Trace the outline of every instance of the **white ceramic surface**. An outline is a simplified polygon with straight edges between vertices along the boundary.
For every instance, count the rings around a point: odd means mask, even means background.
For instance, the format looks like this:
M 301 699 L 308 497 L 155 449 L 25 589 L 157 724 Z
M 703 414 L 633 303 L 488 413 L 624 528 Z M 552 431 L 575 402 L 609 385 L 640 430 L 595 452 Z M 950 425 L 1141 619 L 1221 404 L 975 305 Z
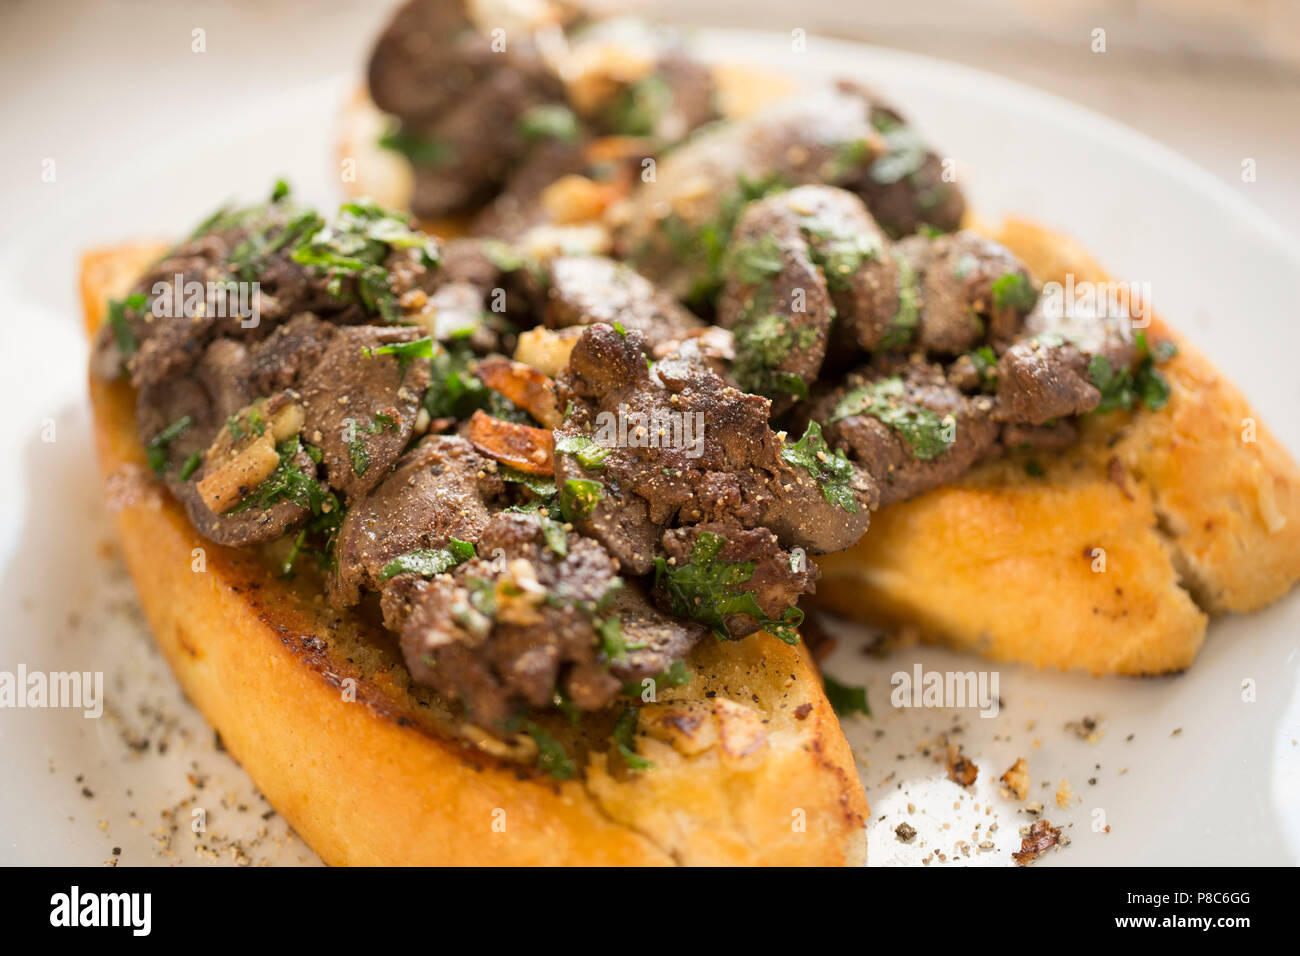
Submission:
M 221 115 L 186 117 L 182 130 L 156 115 L 157 140 L 140 135 L 159 108 L 153 92 L 105 74 L 106 99 L 132 122 L 88 124 L 86 136 L 60 140 L 58 184 L 43 184 L 32 169 L 5 182 L 6 229 L 0 242 L 0 332 L 8 365 L 0 383 L 0 575 L 0 670 L 104 670 L 110 710 L 97 721 L 66 712 L 0 710 L 0 863 L 97 863 L 115 858 L 125 865 L 158 862 L 312 862 L 314 857 L 263 804 L 241 769 L 214 748 L 211 731 L 183 701 L 133 610 L 130 588 L 104 544 L 109 538 L 90 443 L 75 270 L 80 249 L 100 241 L 181 232 L 226 197 L 259 198 L 278 174 L 291 177 L 300 196 L 327 206 L 338 200 L 334 145 L 338 106 L 357 81 L 351 71 L 322 82 L 255 93 L 238 84 Z M 890 675 L 919 663 L 929 670 L 984 670 L 982 663 L 935 648 L 907 649 L 882 659 L 862 656 L 852 631 L 843 634 L 829 669 L 843 680 L 866 683 L 876 716 L 847 722 L 872 804 L 870 863 L 1006 864 L 1028 817 L 990 783 L 1019 756 L 1027 758 L 1046 817 L 1068 826 L 1072 844 L 1045 864 L 1300 863 L 1300 599 L 1294 595 L 1259 615 L 1215 621 L 1200 659 L 1183 677 L 1149 680 L 1108 680 L 999 668 L 1001 714 L 984 720 L 973 710 L 901 710 L 889 706 Z M 983 217 L 1025 214 L 1077 236 L 1120 277 L 1151 283 L 1157 309 L 1212 355 L 1294 453 L 1300 447 L 1294 355 L 1300 354 L 1300 329 L 1292 319 L 1300 251 L 1282 230 L 1207 174 L 1137 133 L 1049 96 L 989 75 L 910 55 L 810 37 L 807 53 L 795 55 L 786 36 L 707 31 L 701 38 L 710 54 L 809 76 L 848 75 L 866 79 L 891 96 L 959 166 L 966 192 Z M 946 731 L 981 768 L 974 796 L 958 789 L 924 750 Z M 1086 715 L 1102 718 L 1100 740 L 1085 742 L 1064 726 Z M 919 831 L 912 845 L 900 844 L 891 831 L 905 819 Z M 1080 799 L 1061 809 L 1053 797 L 1063 777 Z M 207 831 L 191 833 L 194 808 L 206 811 Z M 1255 681 L 1257 700 L 1242 701 L 1244 680 Z M 1111 831 L 1094 830 L 1099 810 Z

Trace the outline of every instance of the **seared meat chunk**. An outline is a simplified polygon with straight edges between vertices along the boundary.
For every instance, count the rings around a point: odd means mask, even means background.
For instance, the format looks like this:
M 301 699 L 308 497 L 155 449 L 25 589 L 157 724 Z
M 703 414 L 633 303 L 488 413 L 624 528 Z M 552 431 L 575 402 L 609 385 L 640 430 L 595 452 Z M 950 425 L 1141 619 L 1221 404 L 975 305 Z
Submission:
M 352 504 L 339 531 L 335 548 L 336 566 L 328 584 L 331 602 L 345 607 L 359 602 L 362 590 L 379 590 L 387 577 L 393 577 L 409 564 L 392 563 L 405 556 L 420 560 L 420 553 L 446 549 L 451 541 L 475 542 L 506 493 L 504 485 L 494 465 L 479 455 L 464 438 L 431 434 L 396 462 L 396 467 L 380 485 Z
M 381 35 L 371 55 L 368 68 L 369 94 L 380 109 L 404 118 L 417 119 L 435 116 L 464 97 L 500 67 L 488 39 L 477 32 L 464 3 L 459 0 L 410 0 L 399 9 Z
M 816 400 L 809 411 L 814 420 L 822 422 L 830 446 L 846 450 L 850 458 L 871 473 L 881 488 L 880 507 L 911 497 L 956 478 L 995 449 L 998 429 L 991 416 L 994 401 L 988 396 L 967 397 L 947 382 L 943 367 L 919 360 L 884 359 L 847 377 L 845 384 Z
M 884 151 L 866 170 L 866 174 L 848 186 L 863 196 L 876 219 L 892 237 L 914 234 L 925 224 L 947 232 L 958 229 L 965 210 L 964 200 L 954 181 L 945 181 L 943 162 L 929 147 L 916 129 L 908 124 L 896 110 L 880 101 L 873 91 L 853 82 L 841 81 L 837 84 L 842 90 L 855 92 L 872 103 L 871 121 L 884 140 Z
M 1058 419 L 1085 413 L 1097 407 L 1102 396 L 1090 379 L 1087 356 L 1072 344 L 1055 340 L 1028 339 L 1017 343 L 1006 351 L 999 360 L 996 417 L 1002 421 L 1039 425 Z
M 776 188 L 811 183 L 839 183 L 857 176 L 884 147 L 869 119 L 869 105 L 857 96 L 832 89 L 823 89 L 766 109 L 747 119 L 704 130 L 661 159 L 655 181 L 642 184 L 633 194 L 616 242 L 620 257 L 629 259 L 650 279 L 681 300 L 709 301 L 720 285 L 723 252 L 741 205 Z
M 581 532 L 598 538 L 625 568 L 642 575 L 651 568 L 663 529 L 670 524 L 692 524 L 733 516 L 744 528 L 767 527 L 778 535 L 783 545 L 820 553 L 849 546 L 865 531 L 876 492 L 868 475 L 839 458 L 802 457 L 768 426 L 769 401 L 731 387 L 708 366 L 693 343 L 648 368 L 643 337 L 637 332 L 620 333 L 605 324 L 591 325 L 572 351 L 568 372 L 560 380 L 560 404 L 573 403 L 556 437 L 555 473 L 562 497 L 568 495 L 571 519 Z
M 825 355 L 833 308 L 827 282 L 802 225 L 802 216 L 792 207 L 787 193 L 749 204 L 733 231 L 724 271 L 725 284 L 718 306 L 718 325 L 733 331 L 736 356 L 731 372 L 741 389 L 773 399 L 774 414 L 781 414 L 796 398 L 807 397 L 810 384 L 817 378 Z
M 562 328 L 603 322 L 642 332 L 651 349 L 680 338 L 704 328 L 704 323 L 626 264 L 598 256 L 560 256 L 546 264 L 547 299 L 544 315 L 545 323 L 549 328 Z
M 559 691 L 580 709 L 595 710 L 610 704 L 625 681 L 656 674 L 687 651 L 703 629 L 662 616 L 636 595 L 626 594 L 614 560 L 595 541 L 567 531 L 539 513 L 503 513 L 492 519 L 479 538 L 479 556 L 427 581 L 409 573 L 393 579 L 381 599 L 387 626 L 400 631 L 403 652 L 414 678 L 453 700 L 462 699 L 470 719 L 490 729 L 500 729 L 521 706 L 549 707 Z
M 305 435 L 310 442 L 320 448 L 328 483 L 354 499 L 376 486 L 411 439 L 417 413 L 431 377 L 429 361 L 402 353 L 401 348 L 419 339 L 418 328 L 361 326 L 339 329 L 331 339 L 322 357 L 301 385 L 301 401 L 306 413 Z
M 281 445 L 278 468 L 265 481 L 249 488 L 244 500 L 220 515 L 214 512 L 199 490 L 201 482 L 210 477 L 213 469 L 206 460 L 188 481 L 169 481 L 170 491 L 184 506 L 191 521 L 203 536 L 219 544 L 234 547 L 275 540 L 294 528 L 314 512 L 327 514 L 337 506 L 324 483 L 316 480 L 316 464 L 297 440 Z
M 663 536 L 664 555 L 656 574 L 656 600 L 669 612 L 699 620 L 721 636 L 738 639 L 765 627 L 784 639 L 793 640 L 793 629 L 802 619 L 796 607 L 801 594 L 813 592 L 817 569 L 804 555 L 795 555 L 781 548 L 776 535 L 765 528 L 745 528 L 730 518 L 666 531 Z
M 652 280 L 687 301 L 710 301 L 720 283 L 721 257 L 741 205 L 777 189 L 810 184 L 838 185 L 861 196 L 887 231 L 902 235 L 927 224 L 946 230 L 957 227 L 964 205 L 956 185 L 930 182 L 938 162 L 911 136 L 909 150 L 904 150 L 893 125 L 883 136 L 877 126 L 889 112 L 870 92 L 851 84 L 838 84 L 762 110 L 748 118 L 698 134 L 663 159 L 655 182 L 642 185 L 633 195 L 617 238 L 620 256 L 631 260 Z M 910 171 L 912 156 L 920 159 L 915 171 Z M 943 201 L 925 208 L 936 197 Z
M 1023 265 L 1003 246 L 969 231 L 933 238 L 916 236 L 903 240 L 896 248 L 900 273 L 900 296 L 912 300 L 914 335 L 908 335 L 900 322 L 901 335 L 885 344 L 894 348 L 918 347 L 930 353 L 956 357 L 986 341 L 1001 350 L 1018 336 L 1024 317 L 1033 306 L 1038 296 Z
M 459 0 L 411 0 L 397 14 L 379 40 L 371 56 L 368 75 L 371 96 L 380 108 L 397 116 L 400 126 L 385 141 L 411 159 L 416 174 L 412 210 L 422 217 L 443 216 L 489 199 L 533 144 L 522 122 L 531 108 L 563 103 L 564 87 L 538 54 L 528 28 L 537 24 L 493 22 L 490 26 L 508 29 L 508 41 L 502 50 L 474 19 L 474 8 Z
M 1027 448 L 1047 450 L 1060 450 L 1070 447 L 1078 438 L 1078 426 L 1071 420 L 1062 420 L 1051 424 L 1037 425 L 1028 425 L 1013 423 L 1003 424 L 1001 431 L 1001 443 L 1008 450 Z
M 414 161 L 415 181 L 410 208 L 418 215 L 427 218 L 438 217 L 483 204 L 497 192 L 513 168 L 529 151 L 532 143 L 522 127 L 530 111 L 562 100 L 562 90 L 558 81 L 527 47 L 511 45 L 506 52 L 493 56 L 498 68 L 455 103 L 431 120 L 403 121 L 403 134 L 419 146 L 408 154 Z M 424 149 L 429 161 L 421 161 Z

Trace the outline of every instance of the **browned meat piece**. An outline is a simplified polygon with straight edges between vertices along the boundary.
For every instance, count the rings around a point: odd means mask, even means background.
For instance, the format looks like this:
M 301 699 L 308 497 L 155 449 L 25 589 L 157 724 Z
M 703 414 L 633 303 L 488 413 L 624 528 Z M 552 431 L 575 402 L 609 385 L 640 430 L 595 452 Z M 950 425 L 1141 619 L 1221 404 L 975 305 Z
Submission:
M 399 11 L 374 48 L 369 65 L 370 94 L 379 107 L 397 117 L 400 125 L 383 142 L 407 155 L 416 171 L 412 208 L 419 216 L 438 217 L 480 204 L 492 197 L 534 145 L 525 119 L 535 107 L 563 106 L 564 87 L 539 55 L 526 28 L 510 29 L 504 49 L 474 21 L 473 9 L 460 0 L 412 0 Z
M 925 224 L 946 232 L 958 229 L 965 211 L 964 199 L 954 182 L 945 182 L 942 162 L 920 135 L 897 111 L 880 101 L 874 92 L 856 83 L 841 80 L 837 86 L 846 91 L 853 91 L 872 103 L 871 120 L 884 139 L 884 151 L 850 187 L 863 196 L 876 219 L 890 235 L 897 237 L 915 233 Z
M 560 405 L 573 404 L 556 436 L 555 474 L 563 496 L 569 492 L 571 517 L 578 529 L 599 539 L 626 569 L 642 575 L 651 567 L 663 529 L 670 523 L 691 524 L 732 516 L 746 528 L 765 527 L 776 533 L 784 545 L 819 553 L 849 546 L 865 531 L 876 492 L 868 476 L 839 458 L 819 456 L 808 444 L 790 446 L 768 426 L 769 401 L 731 387 L 703 362 L 698 349 L 683 348 L 648 368 L 643 337 L 635 331 L 622 335 L 605 324 L 590 326 L 572 351 L 568 372 L 560 380 Z
M 853 325 L 858 340 L 865 348 L 874 349 L 889 333 L 892 321 L 899 310 L 899 280 L 897 263 L 888 251 L 889 241 L 860 198 L 843 189 L 824 186 L 805 186 L 784 194 L 787 206 L 800 217 L 801 228 L 810 245 L 812 260 L 821 267 L 837 313 L 842 323 Z
M 1003 424 L 1001 431 L 1001 442 L 1004 447 L 1011 450 L 1030 448 L 1048 450 L 1060 450 L 1070 447 L 1078 439 L 1078 426 L 1072 421 L 1066 420 L 1044 425 L 1029 425 L 1013 423 Z
M 311 486 L 312 490 L 292 493 L 274 475 L 260 486 L 252 488 L 242 504 L 222 514 L 215 514 L 199 494 L 198 483 L 208 476 L 209 464 L 205 461 L 188 481 L 173 480 L 168 483 L 170 490 L 185 508 L 192 523 L 203 536 L 219 544 L 236 547 L 277 539 L 306 519 L 312 512 L 312 505 L 328 499 L 328 489 L 315 479 L 316 465 L 299 443 L 294 443 L 288 455 L 281 456 L 281 467 L 304 477 L 302 484 Z
M 660 159 L 655 181 L 642 184 L 633 194 L 616 240 L 620 258 L 628 258 L 651 280 L 681 300 L 709 302 L 720 286 L 723 255 L 737 214 L 745 202 L 775 188 L 812 183 L 838 183 L 857 175 L 884 147 L 869 119 L 869 106 L 858 97 L 832 89 L 822 89 L 761 111 L 750 118 L 703 131 Z
M 301 401 L 306 413 L 305 437 L 320 449 L 328 483 L 353 499 L 376 486 L 410 440 L 418 410 L 430 380 L 429 361 L 392 351 L 419 338 L 418 328 L 361 326 L 338 329 L 319 361 L 301 384 Z
M 582 141 L 576 137 L 572 139 L 548 138 L 536 144 L 508 175 L 499 193 L 475 216 L 470 228 L 472 235 L 490 236 L 509 241 L 517 241 L 531 228 L 549 221 L 549 214 L 541 202 L 543 191 L 563 176 L 588 173 L 589 165 Z
M 398 10 L 376 43 L 368 67 L 368 84 L 371 97 L 380 109 L 404 118 L 417 119 L 436 115 L 465 97 L 499 68 L 499 54 L 493 52 L 489 40 L 476 30 L 461 0 L 411 0 Z
M 666 560 L 657 582 L 656 597 L 662 607 L 676 614 L 699 618 L 725 636 L 738 639 L 765 627 L 790 627 L 798 624 L 797 603 L 803 594 L 812 592 L 818 571 L 811 561 L 782 549 L 776 535 L 765 528 L 744 528 L 732 519 L 725 519 L 666 531 L 662 537 Z M 707 605 L 708 596 L 694 583 L 700 580 L 727 581 L 728 592 L 713 608 Z M 724 574 L 708 573 L 726 567 Z
M 463 438 L 432 434 L 401 458 L 393 471 L 380 485 L 351 505 L 339 531 L 335 548 L 335 568 L 329 582 L 330 599 L 343 607 L 357 603 L 363 590 L 379 590 L 385 580 L 425 559 L 436 562 L 438 556 L 417 554 L 447 548 L 452 539 L 474 543 L 489 521 L 493 506 L 500 504 L 506 489 L 494 465 L 479 455 Z M 409 555 L 408 563 L 391 566 L 395 560 Z
M 532 142 L 521 126 L 528 111 L 561 100 L 563 94 L 559 83 L 539 61 L 516 52 L 495 55 L 499 68 L 432 120 L 404 124 L 404 132 L 427 147 L 435 158 L 425 163 L 414 157 L 415 182 L 410 208 L 422 218 L 443 216 L 482 204 L 495 195 L 515 165 L 529 152 Z
M 537 513 L 505 513 L 493 518 L 477 543 L 480 555 L 429 581 L 410 574 L 399 576 L 385 589 L 382 602 L 386 625 L 401 632 L 402 649 L 415 680 L 432 686 L 449 699 L 463 701 L 471 720 L 498 731 L 521 706 L 550 707 L 559 691 L 578 707 L 589 711 L 609 705 L 625 681 L 656 674 L 687 651 L 704 629 L 660 615 L 617 577 L 617 564 L 594 540 L 578 536 Z
M 849 376 L 844 385 L 815 401 L 810 410 L 813 419 L 822 422 L 829 445 L 847 450 L 850 458 L 871 473 L 881 488 L 880 507 L 908 498 L 956 478 L 996 449 L 998 427 L 991 417 L 994 401 L 986 396 L 967 397 L 947 382 L 943 367 L 918 360 L 882 360 Z
M 312 368 L 319 362 L 336 327 L 308 312 L 296 316 L 249 349 L 247 376 L 251 398 L 265 396 L 292 387 Z M 233 368 L 227 379 L 237 377 Z
M 1023 320 L 1038 296 L 1023 265 L 1004 247 L 975 233 L 963 232 L 934 238 L 916 236 L 907 238 L 897 245 L 901 295 L 912 300 L 914 335 L 903 334 L 886 344 L 894 348 L 920 348 L 937 355 L 956 356 L 986 342 L 1003 349 L 1018 337 Z
M 781 194 L 749 204 L 734 228 L 724 270 L 725 284 L 718 305 L 718 324 L 733 332 L 736 359 L 730 371 L 741 389 L 773 399 L 773 414 L 780 414 L 798 398 L 807 397 L 809 386 L 817 377 L 825 355 L 833 308 L 822 267 L 814 261 L 814 250 L 803 227 L 803 216 L 792 206 L 788 194 Z
M 946 231 L 957 227 L 965 204 L 956 185 L 937 181 L 938 162 L 907 127 L 899 127 L 872 93 L 850 83 L 811 92 L 761 111 L 749 118 L 702 132 L 662 159 L 655 182 L 642 185 L 633 195 L 617 236 L 618 252 L 678 298 L 707 304 L 720 286 L 722 258 L 738 210 L 746 202 L 779 189 L 808 184 L 838 185 L 863 197 L 874 218 L 890 233 L 901 236 L 928 224 Z M 900 130 L 907 130 L 908 142 L 904 144 Z M 877 124 L 888 127 L 883 135 Z
M 996 417 L 1000 421 L 1037 425 L 1091 411 L 1100 403 L 1101 394 L 1092 383 L 1088 369 L 1088 357 L 1073 345 L 1064 342 L 1029 339 L 1017 343 L 1005 352 L 999 360 Z
M 547 263 L 547 298 L 544 319 L 549 328 L 561 328 L 602 322 L 621 325 L 624 329 L 641 331 L 652 349 L 704 328 L 705 324 L 627 265 L 604 257 L 592 256 L 560 256 Z

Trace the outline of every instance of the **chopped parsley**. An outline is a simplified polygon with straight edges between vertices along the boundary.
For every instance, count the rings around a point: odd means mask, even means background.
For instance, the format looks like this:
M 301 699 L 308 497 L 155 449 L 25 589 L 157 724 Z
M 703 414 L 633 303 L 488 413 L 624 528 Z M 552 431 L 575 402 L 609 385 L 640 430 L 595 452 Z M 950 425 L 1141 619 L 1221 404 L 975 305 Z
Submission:
M 738 384 L 747 392 L 773 397 L 780 392 L 802 398 L 809 396 L 806 382 L 795 373 L 779 369 L 793 351 L 810 348 L 817 341 L 817 328 L 812 325 L 794 326 L 788 318 L 775 313 L 766 313 L 744 319 L 734 330 L 736 357 L 732 372 Z
M 562 104 L 548 103 L 535 106 L 525 111 L 518 121 L 517 128 L 526 141 L 531 143 L 546 139 L 574 142 L 578 138 L 579 132 L 578 120 L 572 110 Z
M 411 341 L 387 344 L 373 349 L 367 348 L 363 350 L 367 357 L 390 355 L 395 357 L 403 368 L 416 358 L 427 358 L 432 359 L 434 355 L 434 344 L 431 337 L 425 337 Z
M 546 546 L 555 554 L 560 557 L 565 557 L 568 553 L 568 546 L 567 533 L 560 523 L 543 514 L 538 517 Z
M 202 462 L 204 454 L 202 450 L 195 450 L 186 460 L 183 464 L 179 474 L 180 480 L 188 480 L 198 468 Z
M 1089 372 L 1092 382 L 1101 393 L 1101 400 L 1095 411 L 1101 413 L 1122 409 L 1129 410 L 1139 403 L 1156 412 L 1167 404 L 1170 393 L 1169 384 L 1157 367 L 1176 353 L 1176 346 L 1170 342 L 1160 342 L 1153 351 L 1149 346 L 1144 332 L 1138 332 L 1135 341 L 1138 362 L 1135 370 L 1115 369 L 1107 357 L 1100 354 L 1094 355 L 1089 364 Z
M 824 690 L 828 701 L 837 715 L 843 718 L 857 712 L 870 717 L 871 712 L 864 687 L 842 684 L 827 674 L 823 674 Z
M 399 574 L 412 573 L 428 578 L 443 573 L 476 556 L 476 551 L 473 543 L 450 537 L 446 548 L 430 549 L 420 549 L 405 553 L 387 563 L 382 570 L 380 578 L 381 582 L 386 581 Z
M 726 537 L 707 531 L 700 533 L 692 549 L 689 563 L 670 567 L 662 556 L 655 559 L 655 586 L 662 588 L 672 613 L 695 619 L 709 627 L 719 639 L 732 639 L 725 620 L 728 616 L 742 614 L 752 617 L 764 629 L 786 643 L 798 643 L 797 627 L 803 621 L 803 613 L 796 607 L 787 608 L 780 619 L 769 618 L 763 611 L 754 592 L 742 588 L 753 576 L 756 567 L 753 561 L 729 562 L 717 558 L 726 543 Z
M 948 450 L 949 443 L 944 433 L 945 419 L 933 410 L 904 400 L 905 389 L 901 378 L 894 376 L 865 384 L 850 390 L 835 406 L 830 421 L 834 422 L 858 415 L 866 415 L 876 418 L 895 431 L 906 444 L 914 457 L 923 460 L 934 459 Z
M 449 144 L 429 139 L 404 129 L 399 126 L 395 126 L 379 137 L 378 143 L 382 148 L 397 152 L 404 156 L 415 166 L 440 166 L 452 159 L 453 152 Z
M 643 771 L 654 768 L 653 763 L 635 752 L 634 740 L 640 712 L 634 707 L 626 707 L 620 715 L 615 724 L 612 736 L 614 742 L 628 769 L 635 771 Z
M 369 452 L 365 439 L 365 435 L 375 435 L 389 429 L 397 432 L 398 428 L 397 420 L 385 413 L 376 413 L 371 423 L 363 428 L 354 426 L 354 436 L 348 444 L 348 453 L 353 472 L 358 477 L 363 476 L 368 469 L 371 461 Z
M 562 745 L 542 727 L 533 721 L 528 721 L 523 724 L 524 729 L 535 742 L 538 750 L 537 763 L 539 767 L 547 772 L 555 779 L 566 780 L 573 778 L 576 773 L 576 766 Z
M 734 188 L 722 192 L 717 211 L 713 217 L 698 223 L 690 223 L 674 213 L 662 220 L 659 230 L 677 260 L 692 271 L 694 278 L 686 296 L 688 303 L 699 304 L 711 302 L 723 284 L 723 273 L 732 231 L 743 208 L 752 201 L 787 190 L 790 185 L 783 173 L 774 172 L 753 180 L 739 173 Z
M 193 423 L 191 416 L 185 415 L 163 429 L 150 440 L 145 447 L 147 463 L 154 473 L 161 476 L 167 467 L 168 448 L 170 443 L 190 428 Z
M 870 177 L 875 183 L 886 185 L 897 183 L 920 171 L 927 160 L 929 151 L 925 141 L 916 130 L 905 124 L 895 122 L 880 131 L 885 141 L 885 152 L 872 162 L 869 172 Z
M 1037 294 L 1027 277 L 1020 272 L 1004 274 L 993 282 L 991 288 L 994 306 L 999 309 L 1011 308 L 1021 312 L 1026 312 L 1032 309 L 1037 300 Z
M 265 510 L 282 501 L 288 500 L 308 509 L 315 515 L 341 521 L 342 509 L 336 496 L 322 486 L 315 476 L 304 471 L 297 466 L 296 459 L 302 447 L 299 437 L 295 435 L 276 446 L 280 462 L 270 476 L 256 487 L 253 492 L 230 513 L 236 513 L 252 509 Z
M 810 252 L 812 261 L 821 268 L 831 291 L 843 291 L 849 288 L 852 276 L 860 270 L 864 262 L 875 259 L 881 250 L 874 237 L 869 235 L 842 231 L 816 217 L 804 217 L 802 224 L 803 231 L 811 239 Z
M 571 478 L 566 480 L 560 492 L 560 503 L 562 514 L 566 520 L 571 521 L 589 516 L 603 496 L 603 487 L 600 482 L 588 479 Z
M 574 435 L 566 435 L 556 441 L 555 450 L 560 453 L 570 455 L 576 459 L 584 468 L 593 470 L 603 468 L 605 460 L 613 450 L 600 445 L 586 435 Z
M 986 345 L 980 347 L 969 353 L 969 357 L 980 380 L 980 387 L 986 391 L 995 391 L 998 379 L 997 370 L 998 358 L 991 347 Z
M 897 253 L 894 257 L 898 270 L 898 306 L 879 345 L 881 349 L 897 349 L 910 342 L 919 324 L 920 318 L 920 300 L 915 269 L 907 258 Z
M 323 272 L 330 278 L 326 288 L 335 297 L 343 297 L 343 280 L 352 279 L 355 283 L 357 297 L 368 312 L 393 322 L 401 317 L 384 261 L 393 249 L 414 249 L 419 251 L 422 264 L 431 267 L 439 262 L 437 244 L 429 237 L 410 228 L 402 215 L 390 212 L 367 200 L 342 205 L 335 224 L 322 227 L 304 239 L 291 253 L 294 261 Z
M 803 436 L 794 445 L 787 445 L 782 448 L 781 456 L 789 464 L 804 468 L 817 483 L 826 501 L 856 515 L 859 509 L 851 484 L 854 472 L 853 467 L 841 449 L 832 454 L 823 437 L 819 423 L 810 420 Z
M 539 497 L 548 498 L 556 496 L 558 491 L 554 480 L 522 471 L 503 464 L 498 464 L 498 472 L 504 481 L 522 485 Z
M 107 319 L 113 331 L 116 347 L 123 358 L 130 356 L 137 350 L 138 344 L 126 314 L 128 309 L 138 312 L 144 309 L 148 299 L 142 294 L 133 294 L 122 300 L 109 299 L 107 306 Z
M 473 357 L 467 346 L 460 345 L 434 351 L 431 362 L 431 384 L 424 397 L 424 406 L 432 419 L 448 418 L 463 419 L 469 417 L 475 409 L 483 408 L 489 401 L 489 389 L 468 369 Z
M 748 285 L 754 285 L 781 273 L 784 267 L 784 261 L 780 245 L 774 236 L 768 234 L 755 239 L 749 239 L 733 243 L 728 251 L 725 266 L 727 274 L 736 281 Z
M 605 111 L 604 122 L 615 135 L 641 137 L 653 135 L 662 116 L 673 106 L 673 93 L 671 87 L 663 77 L 654 72 L 627 86 Z
M 628 651 L 643 649 L 649 645 L 642 642 L 634 643 L 629 643 L 623 633 L 620 618 L 615 615 L 601 619 L 596 626 L 597 632 L 601 638 L 603 651 L 608 660 L 618 662 L 624 661 Z

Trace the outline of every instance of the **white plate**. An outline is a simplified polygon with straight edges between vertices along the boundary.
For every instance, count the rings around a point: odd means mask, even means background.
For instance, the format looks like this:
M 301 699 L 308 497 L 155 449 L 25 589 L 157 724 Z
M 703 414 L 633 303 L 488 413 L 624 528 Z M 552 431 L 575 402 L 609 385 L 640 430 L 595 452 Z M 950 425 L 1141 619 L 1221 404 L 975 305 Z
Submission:
M 333 122 L 356 74 L 279 92 L 236 86 L 222 115 L 174 123 L 153 90 L 131 88 L 124 74 L 100 76 L 104 94 L 134 126 L 92 125 L 58 155 L 64 178 L 54 187 L 25 176 L 7 204 L 9 230 L 0 248 L 0 313 L 9 365 L 0 388 L 5 456 L 0 461 L 0 561 L 5 619 L 0 670 L 103 670 L 111 716 L 89 721 L 69 712 L 0 710 L 0 863 L 99 863 L 120 846 L 123 864 L 205 861 L 301 862 L 316 859 L 266 808 L 241 770 L 213 747 L 212 734 L 185 704 L 143 631 L 119 565 L 104 556 L 107 529 L 90 444 L 75 267 L 80 248 L 113 239 L 179 233 L 228 196 L 259 198 L 278 174 L 290 175 L 300 196 L 327 206 L 337 201 Z M 1028 816 L 999 796 L 991 782 L 1019 756 L 1026 756 L 1046 817 L 1069 826 L 1073 844 L 1046 863 L 1294 863 L 1300 860 L 1300 653 L 1300 600 L 1294 595 L 1261 614 L 1215 622 L 1195 667 L 1181 677 L 1151 680 L 1096 679 L 1000 668 L 1001 715 L 983 720 L 972 710 L 901 710 L 889 706 L 890 675 L 920 662 L 927 670 L 982 670 L 981 662 L 929 647 L 868 660 L 846 634 L 828 666 L 838 677 L 867 685 L 876 717 L 847 722 L 872 804 L 871 863 L 1006 864 Z M 811 37 L 805 54 L 794 54 L 786 36 L 706 31 L 700 37 L 711 55 L 809 76 L 851 75 L 876 84 L 958 161 L 968 196 L 984 217 L 1023 213 L 1077 236 L 1120 277 L 1151 283 L 1157 307 L 1238 382 L 1290 449 L 1300 448 L 1294 356 L 1300 353 L 1300 327 L 1290 320 L 1300 252 L 1283 231 L 1204 172 L 1141 135 L 1051 96 L 978 72 L 911 55 Z M 980 769 L 974 796 L 958 789 L 921 749 L 951 728 Z M 1102 717 L 1102 736 L 1089 744 L 1063 728 L 1085 715 Z M 1062 810 L 1052 797 L 1065 777 L 1079 798 Z M 912 845 L 899 844 L 891 831 L 905 819 L 919 831 Z M 194 808 L 205 810 L 207 831 L 191 832 Z M 1242 701 L 1245 680 L 1256 682 L 1256 701 Z M 41 441 L 45 421 L 54 421 L 56 441 Z

